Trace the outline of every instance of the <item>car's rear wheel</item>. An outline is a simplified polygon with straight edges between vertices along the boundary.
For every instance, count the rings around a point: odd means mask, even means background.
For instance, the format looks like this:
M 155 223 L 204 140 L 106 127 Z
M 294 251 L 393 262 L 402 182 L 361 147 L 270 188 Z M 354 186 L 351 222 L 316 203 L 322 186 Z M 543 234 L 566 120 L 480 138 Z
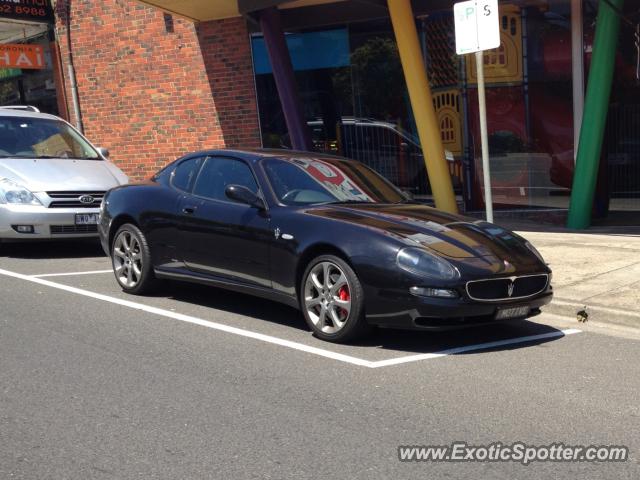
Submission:
M 148 293 L 156 287 L 157 281 L 153 272 L 150 249 L 147 240 L 139 228 L 132 224 L 124 224 L 119 228 L 114 237 L 111 252 L 112 265 L 116 279 L 123 290 L 128 293 L 138 295 Z
M 305 319 L 315 335 L 324 340 L 335 342 L 344 342 L 352 340 L 364 334 L 368 329 L 364 313 L 364 294 L 362 286 L 356 274 L 347 262 L 334 255 L 322 255 L 310 262 L 303 275 L 300 290 L 300 303 Z

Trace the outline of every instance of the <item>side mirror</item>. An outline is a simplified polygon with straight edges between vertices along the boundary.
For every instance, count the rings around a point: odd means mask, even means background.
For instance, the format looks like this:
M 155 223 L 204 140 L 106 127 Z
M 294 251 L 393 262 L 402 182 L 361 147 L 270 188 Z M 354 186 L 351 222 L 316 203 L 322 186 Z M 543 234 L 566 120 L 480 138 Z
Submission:
M 407 200 L 412 201 L 416 200 L 412 191 L 407 189 L 403 189 L 402 192 L 407 199 Z
M 260 210 L 265 210 L 265 205 L 262 199 L 253 192 L 247 188 L 243 186 L 231 184 L 226 187 L 225 192 L 226 195 L 229 199 L 252 206 Z
M 105 158 L 109 158 L 109 156 L 110 154 L 108 149 L 101 147 L 97 147 L 97 150 L 99 154 Z

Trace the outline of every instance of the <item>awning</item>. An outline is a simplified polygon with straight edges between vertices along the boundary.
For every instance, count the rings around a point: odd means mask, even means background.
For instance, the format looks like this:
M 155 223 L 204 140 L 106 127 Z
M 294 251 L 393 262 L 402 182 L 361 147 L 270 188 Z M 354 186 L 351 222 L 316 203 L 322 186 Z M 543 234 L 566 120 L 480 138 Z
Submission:
M 0 19 L 0 44 L 9 43 L 22 43 L 32 38 L 40 36 L 44 34 L 48 31 L 48 25 L 40 23 L 28 22 L 10 19 Z
M 343 2 L 345 0 L 137 0 L 142 3 L 159 8 L 164 11 L 197 21 L 215 20 L 240 16 L 240 15 L 272 6 L 277 6 L 281 9 L 295 8 L 326 4 Z

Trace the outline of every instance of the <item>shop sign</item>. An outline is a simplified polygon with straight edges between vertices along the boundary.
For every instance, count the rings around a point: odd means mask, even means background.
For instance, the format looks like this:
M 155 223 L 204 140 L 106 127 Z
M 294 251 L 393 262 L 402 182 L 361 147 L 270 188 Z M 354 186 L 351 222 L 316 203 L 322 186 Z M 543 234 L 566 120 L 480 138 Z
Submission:
M 53 13 L 50 0 L 0 0 L 0 18 L 9 18 L 45 22 L 52 21 L 53 17 Z
M 41 45 L 21 44 L 0 44 L 0 68 L 43 69 L 46 67 L 44 55 L 44 49 Z
M 20 69 L 4 68 L 0 68 L 0 80 L 8 79 L 14 77 L 19 76 L 22 74 L 22 70 Z

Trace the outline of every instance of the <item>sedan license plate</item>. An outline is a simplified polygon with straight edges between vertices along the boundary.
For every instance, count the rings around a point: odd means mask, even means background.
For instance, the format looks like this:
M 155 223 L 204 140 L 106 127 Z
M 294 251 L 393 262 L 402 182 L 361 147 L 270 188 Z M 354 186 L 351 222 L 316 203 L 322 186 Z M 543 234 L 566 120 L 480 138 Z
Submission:
M 75 214 L 75 225 L 98 225 L 99 215 L 98 213 L 92 213 L 90 214 Z
M 529 306 L 519 306 L 517 307 L 513 307 L 498 309 L 496 313 L 495 319 L 498 320 L 512 319 L 517 318 L 521 318 L 525 317 L 529 314 L 530 308 Z

